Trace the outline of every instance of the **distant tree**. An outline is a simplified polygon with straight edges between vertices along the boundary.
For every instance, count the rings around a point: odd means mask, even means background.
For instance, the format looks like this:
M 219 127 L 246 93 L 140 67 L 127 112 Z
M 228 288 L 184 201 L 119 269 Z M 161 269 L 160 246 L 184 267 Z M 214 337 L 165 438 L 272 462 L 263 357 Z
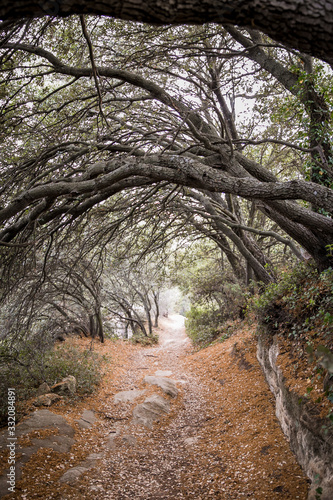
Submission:
M 66 255 L 52 252 L 46 261 L 40 260 L 37 254 L 35 261 L 31 262 L 23 276 L 15 283 L 15 291 L 8 295 L 2 306 L 2 337 L 9 339 L 15 343 L 22 335 L 28 339 L 36 336 L 47 339 L 51 336 L 53 340 L 62 339 L 67 334 L 77 334 L 99 338 L 102 343 L 104 339 L 103 321 L 101 311 L 101 294 L 99 278 L 99 274 L 93 264 L 87 260 Z
M 174 282 L 190 300 L 190 308 L 186 315 L 186 324 L 187 332 L 194 342 L 210 342 L 221 332 L 225 321 L 238 319 L 242 314 L 246 299 L 246 288 L 236 278 L 228 262 L 220 253 L 217 245 L 206 238 L 195 242 L 186 250 L 178 252 L 172 267 Z
M 142 232 L 133 245 L 133 238 L 122 238 L 116 252 L 112 252 L 106 260 L 102 277 L 104 305 L 106 310 L 123 324 L 125 328 L 125 336 L 127 339 L 130 329 L 135 336 L 141 331 L 144 336 L 153 335 L 153 327 L 158 327 L 159 311 L 159 295 L 165 284 L 165 271 L 160 262 L 160 255 L 155 253 L 156 247 L 152 242 L 144 241 L 148 235 L 146 228 L 142 227 Z

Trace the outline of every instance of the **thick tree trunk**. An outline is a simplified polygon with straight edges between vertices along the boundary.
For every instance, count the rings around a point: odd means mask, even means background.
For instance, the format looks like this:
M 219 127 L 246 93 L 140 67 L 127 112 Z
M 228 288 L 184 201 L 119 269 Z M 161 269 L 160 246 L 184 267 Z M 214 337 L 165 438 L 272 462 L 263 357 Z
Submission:
M 148 332 L 149 336 L 152 336 L 153 332 L 153 327 L 151 315 L 150 310 L 151 312 L 151 305 L 148 296 L 143 294 L 139 290 L 135 288 L 136 293 L 137 293 L 141 300 L 145 313 L 148 326 Z
M 158 321 L 160 313 L 159 308 L 159 293 L 157 292 L 153 292 L 154 303 L 155 307 L 155 308 L 154 327 L 157 328 L 158 326 Z
M 133 334 L 133 335 L 137 334 L 138 328 L 138 324 L 134 321 L 132 316 L 131 311 L 127 310 L 125 312 L 127 316 L 129 319 L 127 323 L 126 322 L 125 333 L 125 338 L 128 339 L 129 337 L 128 333 L 128 329 L 130 326 Z
M 96 317 L 98 328 L 98 335 L 100 339 L 101 343 L 104 343 L 104 333 L 102 317 L 100 309 L 99 309 L 96 315 Z
M 95 338 L 97 334 L 97 329 L 96 318 L 95 314 L 90 314 L 89 317 L 89 331 L 92 338 Z
M 91 0 L 80 1 L 74 0 L 12 0 L 8 2 L 2 2 L 0 9 L 0 19 L 6 19 L 27 17 L 54 16 L 67 16 L 73 14 L 97 14 L 115 17 L 127 20 L 147 22 L 157 24 L 174 24 L 187 23 L 200 24 L 206 22 L 212 22 L 222 24 L 233 24 L 259 29 L 276 40 L 297 49 L 323 59 L 332 64 L 333 60 L 333 39 L 332 35 L 333 15 L 333 0 L 320 1 L 306 0 L 298 1 L 290 0 L 206 0 L 199 2 L 195 0 L 186 0 L 180 3 L 173 0 L 166 0 L 162 2 L 155 0 L 127 0 L 123 1 L 109 0 L 98 2 Z
M 153 333 L 152 324 L 152 320 L 149 307 L 147 303 L 145 301 L 144 303 L 144 307 L 146 315 L 148 326 L 149 337 L 150 335 L 151 337 Z
M 99 337 L 100 340 L 103 344 L 104 340 L 104 335 L 102 319 L 100 311 L 98 310 L 89 316 L 89 327 L 90 333 L 92 338 Z
M 321 271 L 333 265 L 333 260 L 327 250 L 326 245 L 330 244 L 330 238 L 328 242 L 326 238 L 328 235 L 321 231 L 311 230 L 303 225 L 291 220 L 287 217 L 290 213 L 286 206 L 286 216 L 282 214 L 284 207 L 283 202 L 272 202 L 259 206 L 259 209 L 265 213 L 270 219 L 275 221 L 281 228 L 307 251 L 315 261 L 318 268 Z

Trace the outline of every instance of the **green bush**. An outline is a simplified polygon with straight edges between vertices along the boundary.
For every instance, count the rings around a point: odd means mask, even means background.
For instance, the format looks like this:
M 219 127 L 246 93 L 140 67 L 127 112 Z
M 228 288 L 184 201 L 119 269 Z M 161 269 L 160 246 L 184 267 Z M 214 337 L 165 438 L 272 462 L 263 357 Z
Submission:
M 156 335 L 149 336 L 139 335 L 134 335 L 129 339 L 131 343 L 135 344 L 139 344 L 143 346 L 149 346 L 158 344 L 159 340 L 159 337 Z
M 206 308 L 202 306 L 193 306 L 193 304 L 188 312 L 185 323 L 187 334 L 195 344 L 207 345 L 216 338 L 217 338 L 221 330 L 220 326 L 224 321 L 225 319 L 220 311 Z
M 333 269 L 329 268 L 320 274 L 313 266 L 306 264 L 299 264 L 293 271 L 282 276 L 279 282 L 268 286 L 263 294 L 254 300 L 253 306 L 256 312 L 259 322 L 259 332 L 269 335 L 277 333 L 289 338 L 292 342 L 293 348 L 297 350 L 299 356 L 308 356 L 309 361 L 314 362 L 312 381 L 317 381 L 322 378 L 328 382 L 326 388 L 324 383 L 325 394 L 331 403 L 333 402 L 333 388 L 331 382 L 333 375 Z M 333 423 L 333 410 L 331 409 L 328 416 Z M 309 386 L 307 391 L 311 391 L 313 387 Z
M 5 424 L 7 416 L 7 392 L 9 387 L 15 388 L 18 413 L 20 405 L 25 400 L 34 396 L 39 385 L 45 381 L 50 387 L 69 375 L 73 375 L 77 382 L 77 395 L 82 396 L 92 393 L 101 380 L 102 374 L 102 368 L 105 358 L 90 350 L 82 351 L 70 345 L 62 345 L 55 349 L 49 349 L 45 351 L 31 352 L 31 344 L 26 343 L 13 349 L 3 342 L 0 348 L 0 371 L 1 375 L 0 388 L 0 425 Z
M 329 268 L 320 274 L 311 264 L 299 264 L 289 273 L 284 273 L 279 281 L 268 286 L 263 294 L 255 299 L 252 306 L 256 313 L 261 330 L 272 333 L 278 331 L 296 339 L 301 339 L 306 342 L 317 336 L 326 337 L 328 342 L 332 338 L 333 328 L 333 269 Z
M 72 346 L 63 345 L 58 347 L 56 350 L 49 352 L 46 357 L 45 380 L 49 385 L 58 381 L 69 375 L 73 375 L 76 379 L 77 383 L 77 393 L 81 395 L 91 394 L 101 380 L 102 372 L 102 365 L 105 360 L 102 356 L 95 352 L 90 350 L 86 350 L 82 351 Z

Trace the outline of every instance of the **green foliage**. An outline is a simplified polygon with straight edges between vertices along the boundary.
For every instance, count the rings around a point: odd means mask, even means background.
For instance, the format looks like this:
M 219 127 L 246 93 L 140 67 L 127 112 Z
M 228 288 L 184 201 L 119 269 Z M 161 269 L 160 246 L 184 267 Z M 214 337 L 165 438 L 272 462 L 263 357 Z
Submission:
M 259 320 L 259 330 L 269 335 L 278 333 L 290 338 L 297 349 L 301 352 L 308 354 L 310 362 L 314 362 L 313 377 L 319 379 L 324 378 L 330 381 L 333 371 L 333 269 L 330 268 L 321 273 L 309 264 L 300 264 L 290 273 L 286 273 L 281 277 L 280 281 L 269 286 L 261 296 L 255 299 L 253 304 Z M 333 402 L 332 386 L 329 382 L 324 392 L 328 399 Z M 314 388 L 310 385 L 307 389 L 307 397 Z M 333 413 L 329 412 L 328 418 L 333 421 Z
M 129 339 L 131 343 L 135 344 L 139 344 L 143 346 L 150 346 L 158 344 L 159 340 L 158 336 L 156 335 L 147 336 L 139 335 L 134 335 Z
M 330 187 L 332 186 L 332 177 L 330 173 L 333 165 L 333 160 L 331 148 L 333 100 L 333 91 L 332 80 L 326 67 L 319 62 L 314 61 L 313 72 L 303 68 L 301 61 L 296 62 L 290 66 L 290 72 L 295 75 L 297 79 L 292 91 L 289 95 L 282 94 L 273 99 L 270 97 L 270 107 L 266 105 L 267 110 L 272 122 L 270 126 L 271 134 L 275 128 L 283 126 L 284 132 L 284 138 L 304 148 L 320 147 L 326 156 L 325 160 L 315 151 L 302 153 L 302 160 L 298 168 L 306 180 Z M 289 150 L 288 154 L 289 160 L 292 165 L 296 160 L 291 158 Z M 318 208 L 319 214 L 328 215 L 328 213 Z M 279 166 L 282 158 L 278 155 Z
M 325 246 L 327 253 L 327 254 L 329 257 L 333 257 L 333 244 L 330 244 Z
M 0 353 L 0 367 L 2 376 L 0 384 L 0 425 L 6 421 L 7 403 L 7 393 L 8 387 L 15 388 L 18 405 L 18 416 L 21 404 L 27 399 L 34 396 L 39 385 L 45 381 L 50 387 L 69 375 L 73 375 L 77 382 L 77 392 L 75 397 L 91 394 L 102 379 L 102 368 L 105 358 L 90 350 L 80 350 L 70 345 L 65 344 L 56 348 L 38 352 L 31 353 L 31 345 L 22 345 L 15 352 L 2 342 Z
M 322 345 L 319 345 L 315 351 L 313 347 L 314 346 L 309 345 L 307 348 L 308 353 L 312 359 L 317 358 L 318 365 L 319 365 L 325 369 L 331 376 L 333 373 L 333 353 L 326 347 Z
M 226 264 L 222 262 L 220 251 L 212 241 L 202 240 L 193 244 L 191 248 L 187 248 L 180 263 L 175 266 L 174 279 L 182 291 L 189 299 L 191 306 L 190 310 L 186 312 L 186 332 L 195 344 L 206 345 L 219 336 L 224 322 L 237 318 L 244 306 L 246 298 L 246 290 L 243 290 Z M 177 252 L 179 257 L 182 252 Z
M 263 294 L 253 300 L 253 306 L 259 320 L 260 327 L 266 331 L 274 332 L 278 330 L 295 339 L 301 339 L 306 342 L 322 335 L 328 340 L 332 337 L 333 327 L 333 269 L 329 268 L 320 274 L 311 264 L 299 264 L 289 273 L 283 273 L 279 281 L 268 286 Z
M 69 375 L 75 376 L 77 383 L 77 391 L 79 395 L 84 395 L 92 393 L 95 388 L 100 382 L 102 374 L 102 365 L 106 359 L 90 349 L 82 351 L 72 346 L 68 346 L 64 345 L 55 350 L 48 353 L 46 357 L 45 380 L 49 384 L 56 380 L 58 381 Z
M 195 344 L 199 344 L 203 346 L 207 345 L 215 339 L 217 338 L 221 330 L 221 324 L 225 319 L 219 310 L 210 309 L 198 306 L 194 306 L 192 305 L 190 310 L 187 314 L 186 324 L 186 332 Z
M 333 352 L 329 349 L 322 345 L 318 345 L 316 349 L 311 345 L 308 345 L 306 350 L 309 355 L 309 360 L 312 361 L 316 360 L 317 366 L 318 377 L 322 375 L 324 369 L 327 374 L 324 380 L 324 389 L 327 397 L 330 402 L 333 403 Z M 328 417 L 332 423 L 333 421 L 333 408 L 329 411 Z M 311 391 L 314 387 L 308 387 L 307 391 Z M 325 387 L 325 380 L 328 381 Z
M 316 500 L 320 500 L 321 498 L 321 497 L 323 490 L 321 487 L 317 487 L 319 488 L 316 488 Z

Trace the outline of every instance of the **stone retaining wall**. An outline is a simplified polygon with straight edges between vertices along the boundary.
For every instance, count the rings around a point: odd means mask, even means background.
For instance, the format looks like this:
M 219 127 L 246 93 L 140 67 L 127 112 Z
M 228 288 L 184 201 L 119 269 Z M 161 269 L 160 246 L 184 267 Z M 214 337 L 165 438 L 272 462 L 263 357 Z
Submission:
M 285 379 L 281 370 L 277 365 L 277 361 L 279 353 L 279 348 L 277 336 L 271 337 L 264 335 L 259 337 L 257 356 L 259 362 L 264 372 L 267 381 L 276 401 L 276 414 L 283 431 L 290 443 L 291 448 L 304 471 L 312 482 L 309 493 L 308 500 L 333 500 L 333 433 L 328 431 L 328 421 L 320 418 L 315 414 L 315 409 L 308 404 L 301 402 L 298 395 L 288 390 L 285 383 Z M 319 486 L 323 489 L 322 494 L 318 496 L 316 491 Z

